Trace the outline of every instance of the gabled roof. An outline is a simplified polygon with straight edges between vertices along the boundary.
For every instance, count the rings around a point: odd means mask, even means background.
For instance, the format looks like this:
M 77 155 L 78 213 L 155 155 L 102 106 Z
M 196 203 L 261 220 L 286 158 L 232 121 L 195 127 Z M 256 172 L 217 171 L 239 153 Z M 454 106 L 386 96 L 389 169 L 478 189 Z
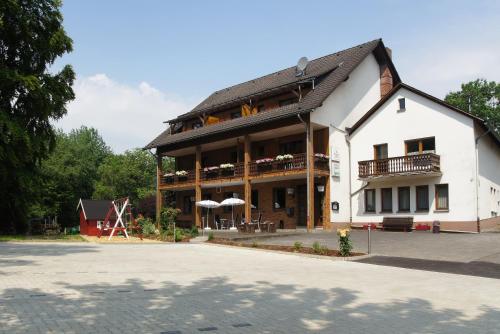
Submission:
M 77 211 L 80 206 L 83 211 L 85 219 L 88 220 L 103 220 L 105 219 L 109 209 L 112 204 L 112 202 L 108 200 L 98 200 L 80 199 L 77 207 Z
M 488 131 L 492 138 L 500 145 L 500 139 L 498 135 L 491 129 L 488 126 L 481 118 L 457 108 L 438 98 L 424 92 L 413 87 L 403 83 L 399 83 L 371 108 L 351 127 L 346 129 L 350 136 L 379 109 L 397 92 L 402 88 L 406 89 L 411 92 L 445 107 L 459 113 L 471 118 Z
M 169 122 L 173 123 L 195 117 L 203 113 L 208 113 L 235 105 L 239 105 L 247 101 L 254 96 L 271 91 L 277 91 L 287 86 L 297 84 L 303 81 L 314 79 L 315 87 L 300 102 L 254 115 L 226 121 L 217 124 L 175 134 L 170 134 L 170 129 L 166 130 L 144 148 L 147 149 L 174 144 L 200 138 L 204 138 L 228 129 L 240 129 L 260 124 L 267 121 L 292 117 L 299 113 L 306 113 L 320 106 L 323 102 L 369 54 L 374 53 L 377 58 L 386 61 L 393 74 L 393 83 L 399 83 L 400 79 L 380 38 L 333 54 L 310 61 L 306 70 L 306 75 L 301 77 L 295 76 L 295 66 L 256 79 L 215 92 L 191 111 Z

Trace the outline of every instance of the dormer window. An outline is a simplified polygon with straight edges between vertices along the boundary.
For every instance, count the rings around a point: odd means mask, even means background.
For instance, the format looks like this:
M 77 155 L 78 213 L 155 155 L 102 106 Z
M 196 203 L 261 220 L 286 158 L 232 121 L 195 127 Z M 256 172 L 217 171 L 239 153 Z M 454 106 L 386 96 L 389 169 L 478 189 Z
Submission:
M 232 120 L 233 119 L 240 118 L 242 115 L 241 111 L 235 111 L 237 112 L 232 112 L 230 115 Z
M 202 127 L 203 126 L 201 121 L 195 121 L 197 122 L 193 122 L 192 125 L 192 129 L 197 129 Z
M 399 98 L 398 100 L 399 104 L 399 108 L 398 112 L 404 112 L 406 109 L 405 102 L 405 98 Z

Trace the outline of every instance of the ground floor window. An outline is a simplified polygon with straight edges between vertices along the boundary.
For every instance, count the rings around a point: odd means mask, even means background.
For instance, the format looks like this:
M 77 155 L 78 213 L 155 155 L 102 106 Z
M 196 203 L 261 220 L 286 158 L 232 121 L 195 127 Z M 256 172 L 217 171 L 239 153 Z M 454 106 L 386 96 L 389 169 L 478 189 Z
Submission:
M 382 212 L 392 212 L 392 188 L 382 188 L 381 191 L 381 202 Z
M 409 212 L 410 210 L 410 187 L 399 187 L 398 190 L 398 211 L 403 212 Z
M 376 193 L 375 189 L 368 189 L 366 190 L 365 191 L 365 212 L 375 212 L 376 210 Z
M 435 192 L 436 210 L 448 210 L 449 208 L 449 199 L 448 184 L 437 184 L 439 185 L 435 185 Z
M 259 196 L 258 190 L 252 190 L 251 195 L 251 204 L 254 206 L 251 208 L 255 209 L 258 209 L 259 207 Z
M 191 196 L 184 196 L 183 199 L 183 214 L 191 214 L 192 212 L 192 207 Z
M 285 188 L 274 188 L 273 191 L 273 208 L 274 210 L 285 209 L 286 205 L 286 192 Z
M 426 185 L 422 185 L 420 186 L 416 186 L 416 210 L 419 211 L 428 211 L 429 209 L 429 187 Z

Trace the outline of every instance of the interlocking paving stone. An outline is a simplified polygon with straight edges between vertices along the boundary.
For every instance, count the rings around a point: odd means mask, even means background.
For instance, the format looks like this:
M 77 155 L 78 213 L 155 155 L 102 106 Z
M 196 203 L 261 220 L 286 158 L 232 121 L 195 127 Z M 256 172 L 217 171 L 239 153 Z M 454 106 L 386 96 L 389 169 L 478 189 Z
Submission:
M 203 332 L 211 331 L 215 331 L 219 329 L 216 327 L 205 327 L 203 328 L 198 328 L 198 331 Z

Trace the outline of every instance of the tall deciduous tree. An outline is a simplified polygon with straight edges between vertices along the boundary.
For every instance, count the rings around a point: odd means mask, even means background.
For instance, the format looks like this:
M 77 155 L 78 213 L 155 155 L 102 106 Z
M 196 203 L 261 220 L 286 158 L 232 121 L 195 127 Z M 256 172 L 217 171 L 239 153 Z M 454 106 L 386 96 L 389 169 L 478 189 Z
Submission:
M 51 73 L 48 69 L 58 57 L 72 50 L 72 41 L 67 35 L 62 25 L 63 20 L 60 10 L 61 2 L 57 0 L 1 0 L 0 5 L 0 185 L 0 210 L 2 217 L 0 224 L 0 231 L 9 232 L 20 232 L 25 221 L 27 207 L 31 198 L 33 187 L 33 176 L 39 163 L 48 156 L 55 144 L 55 131 L 50 122 L 60 118 L 67 112 L 66 103 L 74 98 L 72 87 L 75 75 L 71 67 L 66 65 L 57 73 Z
M 445 101 L 450 104 L 465 111 L 469 111 L 473 114 L 487 121 L 493 128 L 497 127 L 500 128 L 500 84 L 493 81 L 488 82 L 486 79 L 478 79 L 477 80 L 462 84 L 461 86 L 461 90 L 456 92 L 451 92 L 445 97 Z

